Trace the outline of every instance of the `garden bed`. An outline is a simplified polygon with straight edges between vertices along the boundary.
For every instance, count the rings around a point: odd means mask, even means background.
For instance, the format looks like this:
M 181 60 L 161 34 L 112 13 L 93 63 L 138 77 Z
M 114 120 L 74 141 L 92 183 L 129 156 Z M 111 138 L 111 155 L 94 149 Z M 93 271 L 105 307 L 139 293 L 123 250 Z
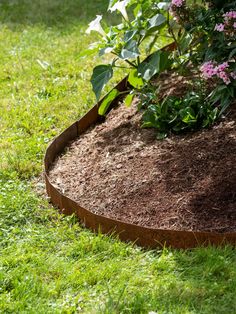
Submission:
M 113 57 L 112 62 L 96 65 L 91 76 L 92 87 L 98 102 L 83 118 L 73 124 L 54 140 L 47 149 L 45 160 L 45 173 L 47 192 L 53 204 L 66 214 L 75 213 L 86 227 L 106 233 L 115 231 L 121 239 L 132 241 L 144 246 L 153 247 L 164 245 L 181 248 L 188 248 L 200 245 L 229 243 L 236 244 L 236 220 L 235 203 L 236 169 L 234 161 L 236 150 L 235 140 L 236 136 L 235 117 L 236 82 L 235 51 L 234 46 L 236 10 L 233 3 L 224 3 L 206 2 L 199 4 L 189 5 L 185 0 L 172 0 L 171 3 L 158 3 L 149 10 L 144 1 L 141 5 L 122 1 L 110 2 L 109 11 L 116 11 L 121 15 L 122 27 L 113 25 L 105 28 L 100 14 L 90 23 L 86 32 L 96 31 L 101 38 L 94 50 L 88 49 L 82 56 L 96 52 L 101 56 L 109 52 Z M 128 72 L 127 78 L 123 80 L 100 101 L 101 94 L 117 68 L 125 68 Z M 165 31 L 174 40 L 170 46 L 156 50 L 150 55 L 152 49 Z M 141 113 L 136 110 L 135 95 L 142 101 L 143 117 L 143 126 L 155 129 L 140 129 Z M 125 94 L 124 103 L 128 106 L 134 101 L 129 109 L 117 104 Z M 164 141 L 157 141 L 155 128 L 159 130 L 159 139 L 168 136 Z M 131 17 L 126 9 L 132 7 L 134 14 L 131 22 Z M 142 53 L 141 44 L 145 46 L 146 55 Z M 100 118 L 112 109 L 104 120 Z M 185 135 L 172 135 L 183 131 Z M 199 130 L 193 134 L 192 129 Z
M 140 112 L 137 112 L 135 103 L 128 109 L 123 106 L 115 108 L 109 113 L 105 122 L 95 125 L 70 144 L 65 153 L 58 158 L 51 169 L 49 175 L 50 180 L 57 189 L 63 194 L 79 203 L 83 208 L 87 208 L 93 213 L 128 223 L 147 227 L 171 230 L 202 231 L 223 233 L 236 231 L 236 213 L 235 209 L 236 199 L 236 168 L 235 164 L 236 148 L 236 105 L 231 106 L 231 113 L 212 128 L 185 135 L 173 135 L 162 141 L 156 140 L 156 132 L 152 129 L 140 129 Z

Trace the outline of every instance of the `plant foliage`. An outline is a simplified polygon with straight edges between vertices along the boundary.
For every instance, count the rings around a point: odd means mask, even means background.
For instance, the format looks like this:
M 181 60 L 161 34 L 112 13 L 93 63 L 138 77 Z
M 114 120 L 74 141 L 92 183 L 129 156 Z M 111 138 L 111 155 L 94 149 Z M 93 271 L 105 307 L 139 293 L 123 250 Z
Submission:
M 141 104 L 138 106 L 144 110 L 142 127 L 156 127 L 160 133 L 177 132 L 198 128 L 208 127 L 220 117 L 236 96 L 236 3 L 231 1 L 195 1 L 179 0 L 165 1 L 143 0 L 136 1 L 130 0 L 111 0 L 107 11 L 120 13 L 121 23 L 110 26 L 101 25 L 102 17 L 98 16 L 94 21 L 89 24 L 88 32 L 93 31 L 100 32 L 101 40 L 92 47 L 92 52 L 97 51 L 100 55 L 109 54 L 113 57 L 110 64 L 102 64 L 94 68 L 91 83 L 98 100 L 104 87 L 112 77 L 115 68 L 127 68 L 128 74 L 128 81 L 132 88 L 124 101 L 126 105 L 130 105 L 134 96 L 138 95 Z M 157 83 L 159 75 L 171 69 L 185 75 L 191 66 L 199 77 L 199 82 L 210 80 L 211 84 L 205 83 L 208 87 L 202 92 L 202 88 L 187 91 L 181 98 L 171 95 L 164 99 L 158 93 L 158 88 L 153 89 L 153 77 Z M 164 33 L 174 44 L 176 48 L 174 52 L 157 50 L 158 44 Z M 116 96 L 118 92 L 108 93 L 102 103 L 99 113 L 105 115 L 109 106 Z M 90 54 L 90 49 L 85 53 Z

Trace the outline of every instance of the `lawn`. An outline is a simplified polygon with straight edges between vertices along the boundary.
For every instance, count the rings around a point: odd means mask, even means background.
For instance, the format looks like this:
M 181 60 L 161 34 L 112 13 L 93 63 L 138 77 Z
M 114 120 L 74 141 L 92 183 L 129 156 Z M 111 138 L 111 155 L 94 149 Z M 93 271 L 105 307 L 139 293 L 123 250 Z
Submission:
M 165 248 L 151 251 L 143 250 L 131 244 L 122 243 L 114 237 L 108 237 L 94 234 L 80 226 L 74 217 L 65 217 L 58 215 L 45 198 L 38 193 L 43 188 L 39 178 L 43 170 L 42 163 L 45 150 L 50 140 L 61 131 L 85 113 L 95 101 L 89 82 L 90 72 L 97 61 L 95 57 L 79 58 L 80 52 L 96 39 L 96 33 L 86 37 L 84 32 L 89 22 L 100 12 L 105 13 L 108 1 L 104 0 L 49 0 L 3 0 L 0 4 L 0 131 L 0 313 L 135 313 L 148 313 L 152 311 L 160 314 L 215 313 L 224 314 L 236 313 L 236 253 L 232 247 L 214 248 L 200 248 L 189 251 L 170 250 Z

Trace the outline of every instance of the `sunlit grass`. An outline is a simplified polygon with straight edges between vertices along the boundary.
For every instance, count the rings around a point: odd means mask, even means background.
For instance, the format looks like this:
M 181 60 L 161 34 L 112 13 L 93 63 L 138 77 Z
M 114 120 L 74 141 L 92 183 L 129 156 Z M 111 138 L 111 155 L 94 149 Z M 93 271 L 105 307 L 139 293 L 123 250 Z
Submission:
M 84 32 L 88 23 L 97 13 L 106 11 L 107 1 L 55 0 L 48 1 L 6 0 L 0 3 L 0 109 L 0 243 L 1 247 L 0 260 L 0 313 L 147 313 L 151 310 L 160 313 L 215 313 L 224 314 L 236 313 L 236 253 L 231 247 L 219 249 L 203 248 L 185 252 L 163 249 L 152 251 L 145 251 L 130 244 L 121 243 L 116 238 L 93 234 L 79 225 L 74 217 L 63 217 L 57 214 L 46 200 L 36 195 L 34 178 L 42 172 L 42 161 L 46 147 L 51 139 L 87 111 L 95 101 L 88 81 L 93 67 L 98 60 L 92 56 L 83 60 L 79 58 L 80 52 L 96 39 L 96 34 L 85 36 Z

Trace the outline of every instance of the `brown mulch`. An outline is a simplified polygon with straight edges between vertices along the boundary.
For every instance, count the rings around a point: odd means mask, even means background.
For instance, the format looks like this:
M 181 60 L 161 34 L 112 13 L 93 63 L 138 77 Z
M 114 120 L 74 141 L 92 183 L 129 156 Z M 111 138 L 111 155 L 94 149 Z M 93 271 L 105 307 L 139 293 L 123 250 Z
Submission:
M 148 227 L 178 230 L 230 232 L 236 230 L 236 105 L 232 106 L 230 114 L 211 129 L 196 132 L 191 134 L 178 136 L 173 135 L 162 141 L 157 141 L 154 129 L 140 129 L 140 114 L 134 105 L 128 109 L 123 106 L 112 110 L 109 114 L 105 122 L 90 129 L 71 144 L 63 156 L 59 157 L 50 172 L 50 179 L 62 192 L 92 212 L 120 220 Z

